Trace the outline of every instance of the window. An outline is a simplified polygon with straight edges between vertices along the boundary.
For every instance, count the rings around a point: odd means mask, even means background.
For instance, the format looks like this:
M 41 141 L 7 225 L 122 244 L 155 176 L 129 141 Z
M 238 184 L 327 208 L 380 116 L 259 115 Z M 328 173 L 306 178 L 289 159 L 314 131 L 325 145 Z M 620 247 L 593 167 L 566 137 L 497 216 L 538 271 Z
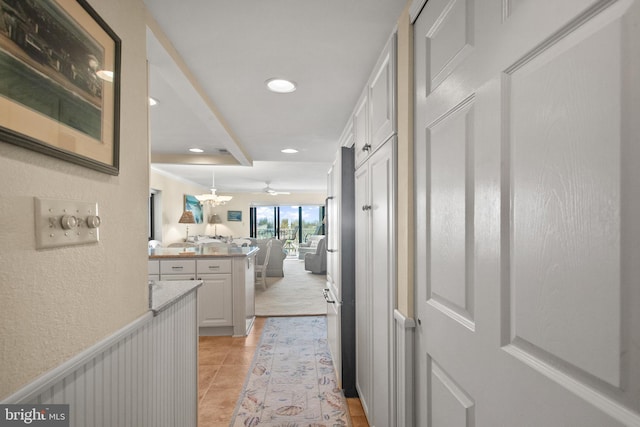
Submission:
M 325 210 L 324 206 L 302 206 L 301 209 L 302 226 L 300 235 L 301 237 L 301 242 L 306 241 L 310 235 L 325 235 L 323 219 L 324 221 Z
M 156 197 L 155 192 L 150 192 L 149 196 L 148 213 L 149 214 L 148 221 L 148 240 L 150 241 L 155 239 L 155 203 L 156 203 L 155 199 Z
M 257 207 L 252 209 L 252 213 L 251 217 L 252 221 L 252 231 L 251 236 L 260 239 L 267 239 L 275 236 L 276 212 L 276 207 Z
M 250 235 L 255 238 L 262 239 L 274 237 L 283 240 L 290 240 L 295 239 L 296 242 L 303 242 L 307 240 L 308 236 L 318 234 L 324 234 L 324 227 L 323 222 L 325 211 L 325 206 L 318 206 L 309 205 L 305 206 L 267 206 L 251 207 L 250 212 Z
M 161 191 L 151 189 L 149 194 L 148 213 L 148 240 L 162 240 L 162 226 L 161 228 L 162 220 L 162 196 Z

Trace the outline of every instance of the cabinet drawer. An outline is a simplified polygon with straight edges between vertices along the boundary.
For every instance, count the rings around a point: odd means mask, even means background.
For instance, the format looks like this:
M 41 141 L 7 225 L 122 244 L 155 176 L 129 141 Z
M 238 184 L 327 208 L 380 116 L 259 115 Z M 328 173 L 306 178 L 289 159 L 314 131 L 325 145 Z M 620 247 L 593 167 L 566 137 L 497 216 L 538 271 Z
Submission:
M 151 275 L 156 275 L 160 274 L 160 269 L 159 260 L 149 260 L 148 263 L 148 274 Z
M 203 259 L 201 260 L 197 260 L 197 270 L 198 274 L 215 273 L 231 273 L 231 259 Z
M 159 277 L 163 281 L 181 281 L 194 280 L 196 279 L 194 274 L 165 274 Z
M 195 274 L 195 260 L 160 260 L 160 275 L 175 274 Z

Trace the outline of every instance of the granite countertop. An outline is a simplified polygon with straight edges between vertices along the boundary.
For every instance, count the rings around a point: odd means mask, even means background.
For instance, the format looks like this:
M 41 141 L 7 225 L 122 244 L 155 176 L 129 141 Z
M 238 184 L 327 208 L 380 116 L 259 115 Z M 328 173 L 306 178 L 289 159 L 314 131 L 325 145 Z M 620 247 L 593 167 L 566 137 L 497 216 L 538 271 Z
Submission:
M 182 281 L 149 281 L 149 308 L 153 311 L 154 316 L 170 306 L 182 297 L 193 291 L 202 285 L 202 280 L 186 280 Z
M 215 246 L 181 247 L 174 247 L 168 248 L 162 247 L 158 247 L 154 249 L 149 249 L 149 259 L 152 259 L 184 257 L 188 258 L 193 257 L 244 257 L 251 256 L 259 251 L 258 246 L 247 246 L 221 245 L 213 245 Z

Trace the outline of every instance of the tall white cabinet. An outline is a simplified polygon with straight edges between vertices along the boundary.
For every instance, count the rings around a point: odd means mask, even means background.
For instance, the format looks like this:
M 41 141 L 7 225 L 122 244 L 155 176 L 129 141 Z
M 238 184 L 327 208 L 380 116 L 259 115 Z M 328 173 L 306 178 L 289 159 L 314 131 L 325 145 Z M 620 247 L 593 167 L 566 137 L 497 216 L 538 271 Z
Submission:
M 374 69 L 359 103 L 356 107 L 353 120 L 356 164 L 355 178 L 356 266 L 356 386 L 370 425 L 379 427 L 394 426 L 395 416 L 394 343 L 393 314 L 396 303 L 396 257 L 395 253 L 396 225 L 396 103 L 395 96 L 396 38 L 394 33 L 389 40 Z
M 371 426 L 393 426 L 394 412 L 393 348 L 394 344 L 392 322 L 396 299 L 395 291 L 396 271 L 395 246 L 395 209 L 396 141 L 394 136 L 381 147 L 364 163 L 356 171 L 355 179 L 356 197 L 356 323 L 357 389 Z

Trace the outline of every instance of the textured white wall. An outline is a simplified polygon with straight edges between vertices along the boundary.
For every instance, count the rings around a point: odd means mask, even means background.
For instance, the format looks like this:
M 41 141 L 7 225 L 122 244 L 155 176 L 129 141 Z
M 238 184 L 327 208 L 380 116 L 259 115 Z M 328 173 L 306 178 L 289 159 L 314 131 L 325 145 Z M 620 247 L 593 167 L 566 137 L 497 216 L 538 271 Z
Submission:
M 186 234 L 186 224 L 182 224 L 178 223 L 184 208 L 184 195 L 189 194 L 193 195 L 200 194 L 209 193 L 209 188 L 200 186 L 161 172 L 151 169 L 150 174 L 150 188 L 159 191 L 160 205 L 162 213 L 161 218 L 162 226 L 161 224 L 162 236 L 155 236 L 156 240 L 160 240 L 165 244 L 184 241 Z M 206 234 L 206 218 L 204 224 L 189 224 L 189 235 Z
M 122 70 L 120 144 L 120 176 L 113 177 L 18 147 L 0 142 L 0 283 L 0 399 L 7 396 L 32 380 L 135 319 L 146 311 L 148 304 L 146 252 L 148 176 L 147 94 L 144 6 L 142 0 L 90 0 L 91 4 L 122 40 Z M 102 222 L 100 229 L 100 242 L 95 244 L 46 250 L 35 250 L 34 215 L 34 197 L 97 201 Z

